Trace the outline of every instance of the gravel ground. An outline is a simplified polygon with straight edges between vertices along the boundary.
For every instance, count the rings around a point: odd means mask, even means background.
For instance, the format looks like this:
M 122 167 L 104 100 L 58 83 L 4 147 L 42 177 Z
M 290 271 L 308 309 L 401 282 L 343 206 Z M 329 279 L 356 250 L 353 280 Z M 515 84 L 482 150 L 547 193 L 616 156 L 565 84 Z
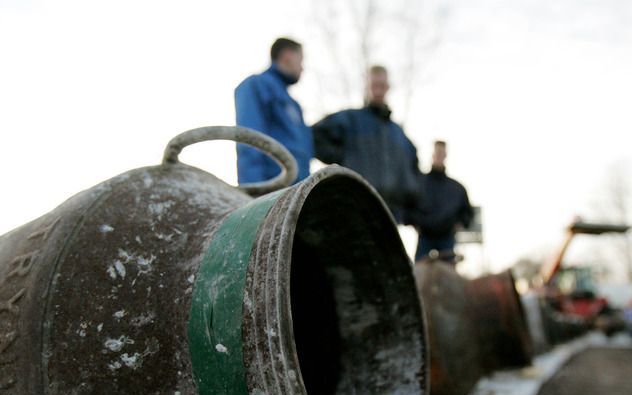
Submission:
M 632 394 L 632 349 L 602 348 L 590 348 L 572 357 L 556 374 L 543 385 L 537 395 L 591 395 L 595 394 L 626 395 Z

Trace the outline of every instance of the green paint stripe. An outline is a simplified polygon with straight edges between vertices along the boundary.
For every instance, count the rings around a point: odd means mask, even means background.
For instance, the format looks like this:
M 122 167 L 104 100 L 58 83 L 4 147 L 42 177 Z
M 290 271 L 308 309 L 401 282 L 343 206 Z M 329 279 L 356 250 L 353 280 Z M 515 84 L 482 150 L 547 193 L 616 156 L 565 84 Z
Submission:
M 259 198 L 230 214 L 219 227 L 201 264 L 195 279 L 188 329 L 189 348 L 194 372 L 200 395 L 214 394 L 239 395 L 247 394 L 242 348 L 242 307 L 247 269 L 258 228 L 281 193 L 277 192 Z

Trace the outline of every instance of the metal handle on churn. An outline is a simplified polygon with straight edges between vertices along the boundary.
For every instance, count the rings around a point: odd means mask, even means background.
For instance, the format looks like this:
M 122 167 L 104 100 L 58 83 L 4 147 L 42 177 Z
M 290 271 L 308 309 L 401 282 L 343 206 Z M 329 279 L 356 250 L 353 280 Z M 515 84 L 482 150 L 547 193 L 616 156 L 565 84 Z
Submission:
M 292 184 L 296 179 L 298 171 L 297 163 L 290 152 L 283 146 L 275 140 L 264 134 L 248 128 L 237 126 L 208 126 L 194 129 L 181 133 L 170 141 L 164 151 L 163 164 L 172 164 L 179 163 L 178 156 L 184 147 L 200 142 L 214 140 L 229 140 L 253 146 L 270 156 L 281 168 L 280 174 L 269 180 L 261 182 L 239 185 L 240 189 L 251 195 L 257 196 L 283 188 Z

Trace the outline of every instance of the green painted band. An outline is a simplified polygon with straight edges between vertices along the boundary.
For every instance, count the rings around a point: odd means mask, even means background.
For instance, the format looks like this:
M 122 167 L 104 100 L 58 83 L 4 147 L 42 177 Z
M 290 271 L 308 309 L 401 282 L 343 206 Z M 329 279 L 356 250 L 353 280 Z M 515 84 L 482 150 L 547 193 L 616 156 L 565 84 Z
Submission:
M 213 238 L 200 266 L 194 283 L 188 329 L 188 341 L 193 370 L 198 387 L 199 394 L 206 395 L 214 394 L 243 395 L 248 393 L 246 383 L 242 347 L 242 310 L 247 269 L 258 228 L 281 193 L 277 192 L 259 198 L 229 214 L 214 234 Z

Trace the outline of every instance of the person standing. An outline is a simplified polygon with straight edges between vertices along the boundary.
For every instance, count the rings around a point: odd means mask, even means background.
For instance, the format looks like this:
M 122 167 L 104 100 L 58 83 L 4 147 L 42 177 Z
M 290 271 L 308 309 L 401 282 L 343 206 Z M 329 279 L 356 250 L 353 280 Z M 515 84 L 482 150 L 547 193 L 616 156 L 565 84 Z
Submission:
M 453 261 L 454 255 L 454 249 L 456 242 L 455 235 L 458 230 L 469 227 L 471 221 L 473 217 L 473 210 L 470 204 L 466 189 L 457 181 L 446 175 L 445 161 L 447 157 L 447 144 L 443 141 L 435 141 L 434 146 L 431 171 L 423 177 L 423 190 L 426 197 L 422 215 L 423 219 L 419 232 L 419 239 L 414 261 L 418 261 L 429 254 L 432 250 L 436 250 L 445 260 Z
M 372 184 L 383 198 L 398 223 L 405 224 L 413 224 L 413 217 L 421 200 L 419 184 L 420 172 L 418 166 L 417 150 L 405 134 L 402 128 L 391 119 L 391 112 L 386 101 L 386 96 L 390 88 L 387 69 L 382 66 L 373 66 L 368 71 L 366 91 L 367 93 L 366 104 L 363 108 L 345 110 L 329 115 L 313 126 L 315 157 L 325 163 L 336 163 L 356 171 Z
M 309 175 L 309 166 L 313 153 L 313 140 L 310 128 L 304 124 L 301 106 L 288 94 L 288 87 L 299 82 L 303 68 L 303 53 L 301 44 L 288 38 L 279 38 L 273 44 L 270 51 L 271 63 L 268 69 L 260 74 L 249 76 L 235 89 L 236 124 L 259 131 L 273 138 L 286 147 L 294 157 L 298 165 L 298 175 L 295 183 L 304 179 Z M 243 144 L 237 144 L 237 155 L 238 181 L 241 184 L 266 181 L 278 175 L 281 170 L 274 160 L 258 150 Z

